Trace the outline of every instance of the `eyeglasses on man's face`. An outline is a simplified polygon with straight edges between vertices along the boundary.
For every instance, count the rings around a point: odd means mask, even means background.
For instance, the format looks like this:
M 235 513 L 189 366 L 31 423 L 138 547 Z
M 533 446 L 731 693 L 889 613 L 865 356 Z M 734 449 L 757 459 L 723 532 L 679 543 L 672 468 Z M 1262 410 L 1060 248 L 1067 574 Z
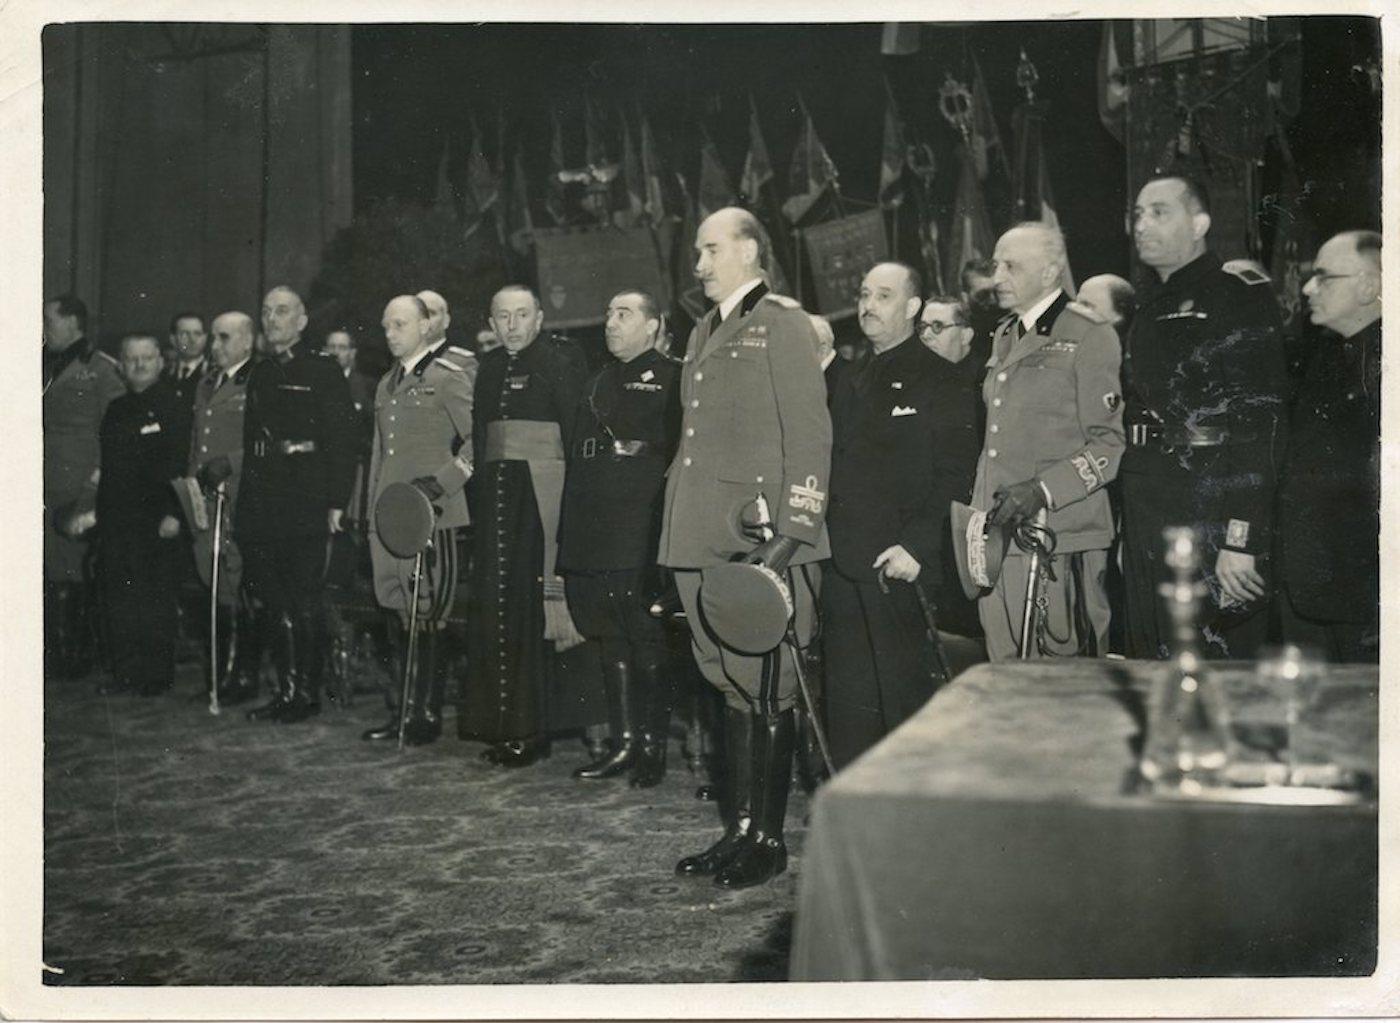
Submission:
M 931 321 L 921 321 L 917 331 L 922 335 L 938 335 L 950 329 L 963 326 L 964 325 L 956 322 L 945 322 L 938 320 Z

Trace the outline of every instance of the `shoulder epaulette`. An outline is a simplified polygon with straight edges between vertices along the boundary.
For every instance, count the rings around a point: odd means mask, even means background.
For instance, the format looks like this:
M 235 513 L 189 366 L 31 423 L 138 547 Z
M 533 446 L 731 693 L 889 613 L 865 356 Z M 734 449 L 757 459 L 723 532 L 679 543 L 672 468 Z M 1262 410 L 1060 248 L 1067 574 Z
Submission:
M 466 372 L 466 367 L 455 362 L 449 359 L 444 355 L 437 355 L 433 361 L 433 365 L 440 365 L 445 368 L 457 372 Z
M 763 296 L 764 300 L 773 302 L 785 308 L 792 309 L 802 309 L 801 305 L 796 299 L 770 291 Z
M 105 351 L 100 349 L 94 349 L 93 354 L 106 360 L 114 368 L 119 368 L 120 364 L 116 358 Z
M 1271 282 L 1271 278 L 1263 266 L 1252 260 L 1242 258 L 1228 261 L 1222 264 L 1221 269 L 1249 285 L 1257 285 Z
M 1064 307 L 1068 311 L 1072 311 L 1096 324 L 1104 325 L 1108 321 L 1096 310 L 1077 301 L 1071 301 Z
M 476 355 L 471 350 L 458 346 L 449 346 L 444 353 L 450 352 L 459 357 L 470 360 L 476 360 Z M 439 358 L 443 357 L 440 354 Z

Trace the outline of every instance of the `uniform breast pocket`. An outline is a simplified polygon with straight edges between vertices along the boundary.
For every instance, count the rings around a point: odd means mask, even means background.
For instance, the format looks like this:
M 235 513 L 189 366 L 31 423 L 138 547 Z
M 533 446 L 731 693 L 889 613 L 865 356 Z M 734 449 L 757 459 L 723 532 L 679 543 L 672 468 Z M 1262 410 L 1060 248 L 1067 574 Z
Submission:
M 1076 377 L 1073 362 L 1065 358 L 1028 358 L 1017 375 L 1018 400 L 1027 405 L 1049 408 L 1073 407 L 1076 384 Z

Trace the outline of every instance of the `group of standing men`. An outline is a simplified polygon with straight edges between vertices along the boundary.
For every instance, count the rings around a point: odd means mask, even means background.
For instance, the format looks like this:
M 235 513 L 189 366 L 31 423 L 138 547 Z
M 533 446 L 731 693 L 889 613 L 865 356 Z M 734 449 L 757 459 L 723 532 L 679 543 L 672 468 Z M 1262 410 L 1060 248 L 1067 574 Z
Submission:
M 1223 264 L 1206 248 L 1210 201 L 1201 185 L 1172 175 L 1145 184 L 1134 209 L 1134 243 L 1150 274 L 1124 337 L 1088 294 L 1074 302 L 1062 286 L 1067 260 L 1059 230 L 1035 222 L 1015 226 L 998 240 L 987 281 L 1004 316 L 983 336 L 965 296 L 925 296 L 918 272 L 897 261 L 871 267 L 858 293 L 859 326 L 871 345 L 852 362 L 837 359 L 796 301 L 768 291 L 769 239 L 753 214 L 734 207 L 711 214 L 697 231 L 695 274 L 715 308 L 696 325 L 681 359 L 657 350 L 664 324 L 653 295 L 624 290 L 607 307 L 608 364 L 592 375 L 574 343 L 541 335 L 544 311 L 528 286 L 508 285 L 493 297 L 489 320 L 500 345 L 480 357 L 446 343 L 447 303 L 432 291 L 393 298 L 382 318 L 393 365 L 372 394 L 355 398 L 343 364 L 302 344 L 307 315 L 296 293 L 275 287 L 262 304 L 266 354 L 253 356 L 254 321 L 234 311 L 214 320 L 214 368 L 197 383 L 190 424 L 158 370 L 155 339 L 132 334 L 120 346 L 127 394 L 102 417 L 101 450 L 66 440 L 67 406 L 100 410 L 121 385 L 113 361 L 77 341 L 82 321 L 67 298 L 46 304 L 46 554 L 54 641 L 69 628 L 75 538 L 92 521 L 81 495 L 95 492 L 112 597 L 152 586 L 147 552 L 182 528 L 173 502 L 134 499 L 185 475 L 219 500 L 187 504 L 187 521 L 228 509 L 245 585 L 229 595 L 241 626 L 228 699 L 252 695 L 262 646 L 273 649 L 279 691 L 249 717 L 299 722 L 319 709 L 326 538 L 345 527 L 361 437 L 372 420 L 371 456 L 363 484 L 378 602 L 422 630 L 420 669 L 393 719 L 364 737 L 427 742 L 439 736 L 446 668 L 435 642 L 469 563 L 473 596 L 461 736 L 486 740 L 485 760 L 505 767 L 530 764 L 547 753 L 550 644 L 577 631 L 598 643 L 613 717 L 613 746 L 576 775 L 654 785 L 662 773 L 673 687 L 660 623 L 646 612 L 668 571 L 687 619 L 697 668 L 725 699 L 720 840 L 675 867 L 728 888 L 763 883 L 786 869 L 784 830 L 804 651 L 820 637 L 826 676 L 819 708 L 836 768 L 846 765 L 925 703 L 946 673 L 941 634 L 983 635 L 990 658 L 1108 653 L 1110 552 L 1120 536 L 1127 654 L 1165 657 L 1170 635 L 1158 598 L 1164 525 L 1195 525 L 1204 535 L 1212 611 L 1201 624 L 1208 654 L 1249 657 L 1264 636 L 1268 597 L 1279 594 L 1286 637 L 1301 636 L 1345 660 L 1376 658 L 1380 236 L 1351 231 L 1326 243 L 1305 289 L 1314 322 L 1343 336 L 1317 359 L 1298 395 L 1290 438 L 1280 316 L 1266 278 L 1250 263 Z M 734 648 L 705 616 L 706 574 L 735 560 L 757 565 L 782 584 L 788 606 L 787 643 L 759 654 Z M 413 564 L 376 540 L 376 497 L 393 483 L 412 484 L 435 508 L 417 614 L 410 614 Z M 954 557 L 1000 531 L 1006 555 L 970 589 Z M 1031 550 L 1047 564 L 1031 650 L 1021 628 Z M 114 656 L 115 687 L 169 683 L 135 661 Z M 973 514 L 965 533 L 950 529 L 950 507 L 967 501 Z M 1322 506 L 1347 525 L 1320 530 L 1307 511 Z M 1121 479 L 1121 511 L 1108 498 L 1113 480 Z

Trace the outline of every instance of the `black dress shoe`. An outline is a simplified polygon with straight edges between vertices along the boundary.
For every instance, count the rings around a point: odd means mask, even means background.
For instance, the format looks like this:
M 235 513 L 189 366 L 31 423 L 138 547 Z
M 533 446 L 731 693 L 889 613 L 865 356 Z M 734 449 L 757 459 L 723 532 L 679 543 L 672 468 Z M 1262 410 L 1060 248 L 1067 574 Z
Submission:
M 653 743 L 645 743 L 641 746 L 640 755 L 632 767 L 629 783 L 631 788 L 650 788 L 660 784 L 666 773 L 666 749 L 664 745 Z
M 221 705 L 232 706 L 244 703 L 254 698 L 258 691 L 256 684 L 249 684 L 245 682 L 234 682 L 219 689 L 219 700 Z
M 319 701 L 312 701 L 308 699 L 298 699 L 287 703 L 275 715 L 273 720 L 282 724 L 294 724 L 303 722 L 320 713 L 321 707 Z
M 702 852 L 682 859 L 676 864 L 675 873 L 680 876 L 707 876 L 716 874 L 722 869 L 750 843 L 746 831 L 728 830 L 718 841 Z
M 381 741 L 396 740 L 399 732 L 399 719 L 395 717 L 388 720 L 385 724 L 365 730 L 361 735 L 361 740 L 372 741 Z
M 549 745 L 546 740 L 532 739 L 512 740 L 496 744 L 483 754 L 483 758 L 498 766 L 506 768 L 518 768 L 528 766 L 549 756 Z
M 440 737 L 442 729 L 441 719 L 435 716 L 431 717 L 412 717 L 407 723 L 404 730 L 404 741 L 407 746 L 420 746 L 429 744 L 435 741 Z
M 787 851 L 783 841 L 759 836 L 749 842 L 715 874 L 714 882 L 716 886 L 728 889 L 740 889 L 760 885 L 776 877 L 785 871 L 787 866 Z
M 630 737 L 625 739 L 621 747 L 612 752 L 605 751 L 603 756 L 596 759 L 592 762 L 576 769 L 572 773 L 574 778 L 585 780 L 598 780 L 612 778 L 628 772 L 640 758 L 640 746 Z

